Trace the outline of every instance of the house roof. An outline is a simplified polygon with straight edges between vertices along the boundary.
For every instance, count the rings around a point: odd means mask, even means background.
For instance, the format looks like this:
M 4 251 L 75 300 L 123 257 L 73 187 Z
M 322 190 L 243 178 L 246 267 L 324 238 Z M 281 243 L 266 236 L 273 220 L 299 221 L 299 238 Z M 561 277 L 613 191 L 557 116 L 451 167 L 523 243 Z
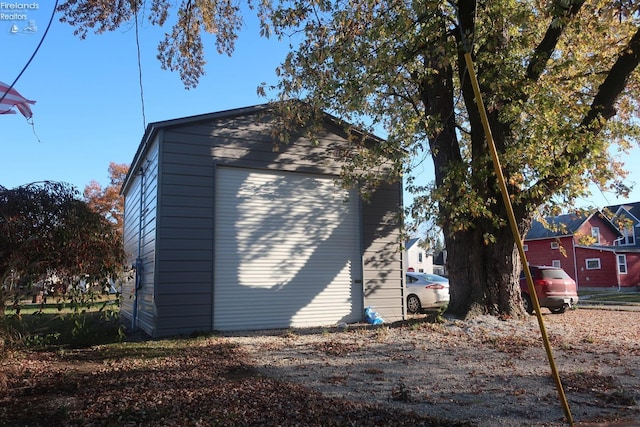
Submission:
M 601 252 L 603 251 L 615 253 L 620 254 L 628 254 L 626 253 L 640 254 L 640 248 L 635 247 L 619 246 L 613 246 L 591 245 L 582 245 L 578 244 L 574 247 L 585 249 L 597 251 Z
M 618 216 L 626 212 L 636 223 L 640 223 L 640 202 L 630 203 L 617 205 L 607 206 L 606 210 L 610 211 L 614 216 Z
M 568 236 L 572 236 L 583 224 L 594 216 L 598 216 L 619 235 L 619 231 L 608 218 L 599 211 L 590 213 L 574 213 L 545 218 L 545 221 L 549 224 L 549 228 L 542 222 L 534 220 L 531 229 L 527 234 L 525 240 L 529 240 L 550 238 Z
M 413 238 L 406 241 L 406 250 L 409 250 L 413 245 L 417 244 L 420 240 L 419 238 Z
M 553 217 L 546 217 L 545 220 L 552 228 L 547 227 L 543 222 L 535 220 L 533 222 L 530 230 L 526 236 L 526 240 L 549 238 L 573 235 L 584 223 L 591 215 L 587 214 L 582 214 L 578 215 L 574 214 L 566 214 Z

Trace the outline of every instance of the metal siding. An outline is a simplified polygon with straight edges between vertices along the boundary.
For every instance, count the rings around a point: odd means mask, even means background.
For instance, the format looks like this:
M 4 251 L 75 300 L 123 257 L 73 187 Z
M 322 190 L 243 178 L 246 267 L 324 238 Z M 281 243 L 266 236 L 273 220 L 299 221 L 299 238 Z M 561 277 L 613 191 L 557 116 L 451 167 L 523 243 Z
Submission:
M 166 141 L 171 140 L 172 132 L 168 131 L 164 133 L 161 153 L 162 179 L 159 192 L 161 196 L 158 232 L 159 240 L 157 245 L 158 269 L 155 309 L 157 313 L 155 336 L 163 336 L 211 330 L 213 264 L 212 260 L 213 236 L 213 161 L 207 153 L 207 147 L 198 147 L 197 155 L 189 156 L 173 154 L 176 147 Z M 194 144 L 191 140 L 186 140 L 183 149 Z
M 292 135 L 291 142 L 274 150 L 269 115 L 261 112 L 249 114 L 215 115 L 205 120 L 176 120 L 160 124 L 146 133 L 134 159 L 136 168 L 145 163 L 147 157 L 156 159 L 155 170 L 161 172 L 159 179 L 147 180 L 145 192 L 157 194 L 158 207 L 146 212 L 143 250 L 158 264 L 152 264 L 145 281 L 148 290 L 153 290 L 154 294 L 146 294 L 143 302 L 145 331 L 157 336 L 212 330 L 213 314 L 201 315 L 213 309 L 214 207 L 214 164 L 263 170 L 278 170 L 336 176 L 340 171 L 340 161 L 336 155 L 348 142 L 338 127 L 316 134 L 313 141 L 301 135 Z M 399 183 L 381 189 L 372 198 L 373 203 L 363 205 L 361 215 L 361 251 L 355 267 L 360 272 L 365 267 L 364 277 L 369 295 L 382 297 L 375 303 L 388 309 L 387 318 L 391 319 L 403 310 L 402 291 L 402 262 L 391 248 L 399 244 L 400 222 L 389 212 L 399 213 L 402 189 Z M 129 247 L 137 237 L 139 202 L 135 203 L 135 175 L 129 175 L 124 191 L 127 205 L 125 212 L 125 235 L 129 236 Z M 355 285 L 359 306 L 353 316 L 354 320 L 363 320 L 363 281 Z M 252 319 L 253 313 L 242 310 L 235 315 L 262 328 L 261 319 Z M 202 270 L 206 258 L 211 262 L 210 276 L 207 281 L 207 272 L 191 270 Z M 303 250 L 309 239 L 298 243 Z M 304 295 L 318 293 L 314 288 Z M 247 239 L 241 232 L 238 238 Z M 128 309 L 125 301 L 123 314 Z M 154 142 L 147 139 L 155 135 Z
M 389 322 L 406 319 L 404 283 L 403 251 L 401 249 L 401 233 L 400 214 L 402 207 L 402 191 L 400 182 L 395 184 L 384 184 L 370 195 L 370 199 L 362 204 L 363 227 L 364 307 L 373 306 L 383 319 Z
M 154 313 L 153 298 L 155 273 L 156 223 L 158 164 L 158 141 L 155 140 L 145 155 L 145 159 L 142 163 L 144 179 L 140 173 L 136 173 L 125 193 L 124 243 L 129 265 L 135 264 L 136 259 L 139 255 L 143 261 L 142 289 L 138 290 L 137 301 L 137 310 L 133 307 L 136 303 L 135 292 L 135 281 L 130 281 L 123 285 L 123 294 L 121 312 L 123 319 L 133 322 L 134 310 L 136 314 L 135 325 L 150 335 L 154 334 Z M 141 211 L 141 198 L 142 200 L 142 222 L 140 217 Z
M 359 213 L 357 196 L 335 186 L 333 178 L 322 176 L 218 167 L 216 181 L 216 204 L 214 330 L 233 330 L 316 326 L 361 320 L 362 302 Z
M 278 151 L 274 150 L 274 141 L 271 137 L 271 128 L 266 115 L 260 123 L 255 115 L 248 116 L 230 117 L 206 123 L 193 124 L 167 130 L 163 141 L 164 147 L 163 151 L 174 168 L 181 164 L 215 158 L 216 164 L 250 168 L 294 171 L 338 175 L 340 171 L 340 163 L 336 161 L 335 152 L 345 144 L 345 139 L 328 131 L 316 135 L 318 142 L 299 135 L 293 135 L 291 143 L 281 145 Z M 199 175 L 190 169 L 178 170 L 181 174 Z
M 133 265 L 137 256 L 138 222 L 137 218 L 139 210 L 135 208 L 140 204 L 140 183 L 139 178 L 135 178 L 133 183 L 125 194 L 124 205 L 124 218 L 123 237 L 124 249 L 127 256 L 127 265 Z M 130 324 L 133 318 L 133 298 L 135 282 L 134 280 L 123 281 L 120 315 L 123 322 Z

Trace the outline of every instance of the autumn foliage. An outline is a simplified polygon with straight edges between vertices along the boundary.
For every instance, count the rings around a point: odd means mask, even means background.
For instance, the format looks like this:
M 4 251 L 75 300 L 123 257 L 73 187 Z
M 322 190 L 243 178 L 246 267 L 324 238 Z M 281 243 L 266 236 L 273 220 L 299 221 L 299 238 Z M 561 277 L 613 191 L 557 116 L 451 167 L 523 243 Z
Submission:
M 81 276 L 91 278 L 106 277 L 121 269 L 124 256 L 118 233 L 112 223 L 89 208 L 88 204 L 78 198 L 79 194 L 75 188 L 65 183 L 47 181 L 28 184 L 12 189 L 0 188 L 0 276 L 1 282 L 0 295 L 4 308 L 4 301 L 9 298 L 17 298 L 31 289 L 32 284 L 54 276 L 67 284 Z
M 124 199 L 119 193 L 129 168 L 129 164 L 119 164 L 111 161 L 108 168 L 109 178 L 109 184 L 103 188 L 99 182 L 93 180 L 85 187 L 83 195 L 90 209 L 98 213 L 115 225 L 119 232 L 123 229 Z
M 205 71 L 205 44 L 212 41 L 218 53 L 232 54 L 244 14 L 255 11 L 262 35 L 290 39 L 291 51 L 276 71 L 279 81 L 274 85 L 261 84 L 257 92 L 284 100 L 303 100 L 311 108 L 310 123 L 325 111 L 361 130 L 387 134 L 374 150 L 365 149 L 350 131 L 351 148 L 343 152 L 345 183 L 356 183 L 366 190 L 381 179 L 381 166 L 393 165 L 396 179 L 401 173 L 413 200 L 409 213 L 417 223 L 434 223 L 442 230 L 446 248 L 451 298 L 447 314 L 462 318 L 488 313 L 499 316 L 525 316 L 517 282 L 523 263 L 516 249 L 516 234 L 526 235 L 534 219 L 573 209 L 594 187 L 621 195 L 629 194 L 624 158 L 640 139 L 638 108 L 640 97 L 640 7 L 638 2 L 593 0 L 509 1 L 416 1 L 390 2 L 351 0 L 346 2 L 265 0 L 258 2 L 206 1 L 107 2 L 95 0 L 68 0 L 58 7 L 62 21 L 71 25 L 78 36 L 115 30 L 133 22 L 170 27 L 157 47 L 161 67 L 178 72 L 186 88 L 195 87 Z M 483 104 L 509 195 L 499 187 L 478 101 Z M 285 119 L 308 119 L 289 103 L 280 103 Z M 504 199 L 511 202 L 517 230 L 509 229 Z M 420 174 L 429 158 L 433 168 L 433 181 L 427 182 Z M 471 59 L 481 96 L 475 96 L 467 59 Z

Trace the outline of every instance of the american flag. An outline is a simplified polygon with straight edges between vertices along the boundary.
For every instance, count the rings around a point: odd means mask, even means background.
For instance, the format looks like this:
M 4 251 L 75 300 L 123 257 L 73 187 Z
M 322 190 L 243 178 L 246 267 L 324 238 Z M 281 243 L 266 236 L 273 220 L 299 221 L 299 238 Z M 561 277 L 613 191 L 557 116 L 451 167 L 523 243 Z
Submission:
M 24 117 L 28 120 L 32 118 L 33 114 L 29 105 L 30 104 L 35 104 L 35 101 L 29 100 L 25 98 L 18 92 L 14 89 L 9 90 L 9 85 L 0 81 L 0 114 L 16 114 L 12 107 L 16 107 Z

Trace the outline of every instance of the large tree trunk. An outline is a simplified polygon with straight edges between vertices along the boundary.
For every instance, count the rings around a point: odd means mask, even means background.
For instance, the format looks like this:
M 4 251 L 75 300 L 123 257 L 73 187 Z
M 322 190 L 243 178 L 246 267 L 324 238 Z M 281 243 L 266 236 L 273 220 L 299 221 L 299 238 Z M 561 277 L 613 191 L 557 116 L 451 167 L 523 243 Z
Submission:
M 432 70 L 421 82 L 420 95 L 424 108 L 429 147 L 434 164 L 435 184 L 442 197 L 438 199 L 439 219 L 442 224 L 447 252 L 447 268 L 450 284 L 450 302 L 446 314 L 462 319 L 484 314 L 513 317 L 525 316 L 520 293 L 519 282 L 521 264 L 513 234 L 509 225 L 496 226 L 496 218 L 507 220 L 506 211 L 494 177 L 489 172 L 493 167 L 487 148 L 485 132 L 481 122 L 474 92 L 467 75 L 463 49 L 460 48 L 458 58 L 459 79 L 468 113 L 469 141 L 459 141 L 460 127 L 456 121 L 458 92 L 454 83 L 454 69 L 445 49 L 430 50 L 424 53 L 425 69 Z M 499 111 L 496 105 L 489 113 L 494 129 L 494 139 L 503 150 L 509 138 L 509 128 L 499 121 Z M 472 33 L 476 2 L 459 2 L 461 24 L 464 33 Z M 441 39 L 431 41 L 436 45 L 447 46 L 449 21 L 441 14 L 442 24 Z M 518 227 L 520 235 L 525 235 L 531 223 L 525 219 Z M 515 216 L 521 219 L 529 217 L 527 209 L 521 205 Z M 485 208 L 494 210 L 492 218 L 478 212 Z M 468 158 L 469 142 L 471 147 L 471 163 Z M 464 204 L 469 204 L 469 209 L 459 209 Z M 498 201 L 484 205 L 481 201 Z M 462 47 L 463 41 L 459 38 L 458 43 Z M 438 120 L 438 127 L 432 124 Z
M 472 229 L 450 233 L 445 230 L 445 243 L 447 250 L 447 270 L 449 275 L 451 299 L 446 314 L 460 319 L 464 319 L 486 314 L 509 317 L 521 317 L 525 315 L 520 294 L 519 279 L 521 264 L 514 237 L 509 227 L 504 227 L 499 230 L 491 230 L 496 238 L 496 243 L 485 244 L 483 235 L 485 231 L 479 226 Z

